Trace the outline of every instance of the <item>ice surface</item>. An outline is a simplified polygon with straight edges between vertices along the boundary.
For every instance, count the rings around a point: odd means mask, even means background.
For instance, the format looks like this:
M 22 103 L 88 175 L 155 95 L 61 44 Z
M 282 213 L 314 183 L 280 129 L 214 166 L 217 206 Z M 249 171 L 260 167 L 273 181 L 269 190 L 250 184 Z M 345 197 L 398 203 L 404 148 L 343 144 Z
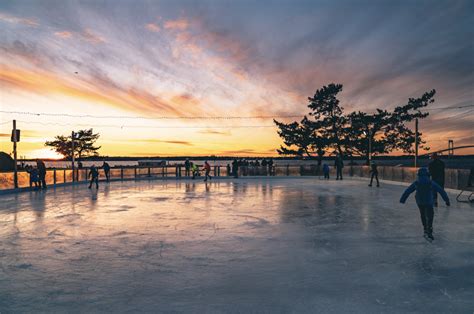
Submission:
M 215 181 L 206 185 L 201 181 L 148 181 L 101 184 L 98 192 L 88 190 L 85 185 L 0 196 L 0 312 L 172 312 L 297 313 L 334 312 L 387 313 L 426 312 L 433 313 L 472 312 L 474 308 L 474 207 L 453 202 L 452 208 L 440 207 L 435 216 L 435 240 L 431 245 L 423 239 L 418 211 L 412 197 L 405 206 L 397 202 L 404 187 L 384 184 L 381 188 L 368 188 L 365 181 L 352 180 L 327 182 L 316 178 L 257 178 Z

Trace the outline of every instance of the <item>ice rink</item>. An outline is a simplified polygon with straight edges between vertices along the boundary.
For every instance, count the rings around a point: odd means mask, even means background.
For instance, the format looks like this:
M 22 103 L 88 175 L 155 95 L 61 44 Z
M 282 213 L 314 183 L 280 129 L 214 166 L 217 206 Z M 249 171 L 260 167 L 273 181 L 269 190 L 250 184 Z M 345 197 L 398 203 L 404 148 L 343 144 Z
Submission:
M 326 181 L 309 178 L 263 178 L 215 180 L 206 185 L 203 181 L 151 181 L 102 183 L 98 192 L 82 185 L 0 196 L 0 313 L 39 312 L 92 312 L 289 313 L 472 313 L 474 309 L 474 206 L 457 203 L 453 194 L 451 207 L 440 206 L 435 213 L 434 233 L 435 241 L 431 244 L 424 240 L 418 211 L 412 195 L 406 205 L 397 203 L 404 186 L 382 184 L 381 188 L 369 188 L 364 180 Z

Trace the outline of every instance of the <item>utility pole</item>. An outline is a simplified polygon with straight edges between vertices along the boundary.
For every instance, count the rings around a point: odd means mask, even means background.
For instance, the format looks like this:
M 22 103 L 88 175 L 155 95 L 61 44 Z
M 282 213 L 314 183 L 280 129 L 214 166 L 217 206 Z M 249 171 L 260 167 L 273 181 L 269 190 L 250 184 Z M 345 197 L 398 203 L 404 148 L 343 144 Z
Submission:
M 371 130 L 371 129 L 368 130 L 369 144 L 369 158 L 368 156 L 369 161 L 369 165 L 370 165 L 372 157 L 372 140 L 371 135 L 372 137 Z
M 418 147 L 419 145 L 418 140 L 419 136 L 418 125 L 418 118 L 416 118 L 415 121 L 415 168 L 419 167 L 418 166 Z
M 13 127 L 12 138 L 13 144 L 14 164 L 14 187 L 15 189 L 18 188 L 18 180 L 17 157 L 17 141 L 19 140 L 17 137 L 16 120 L 13 120 Z
M 75 181 L 75 161 L 74 144 L 75 135 L 74 131 L 72 131 L 71 135 L 71 139 L 72 145 L 71 143 L 72 155 L 72 177 L 74 183 Z

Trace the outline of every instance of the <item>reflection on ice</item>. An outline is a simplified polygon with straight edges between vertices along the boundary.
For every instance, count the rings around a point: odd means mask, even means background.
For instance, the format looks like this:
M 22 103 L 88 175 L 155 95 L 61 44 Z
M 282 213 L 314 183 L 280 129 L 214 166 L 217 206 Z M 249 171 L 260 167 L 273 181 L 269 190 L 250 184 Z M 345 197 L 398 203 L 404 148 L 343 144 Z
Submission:
M 368 189 L 361 181 L 327 182 L 312 178 L 269 178 L 214 181 L 206 184 L 200 181 L 151 181 L 102 184 L 97 192 L 83 186 L 67 187 L 0 197 L 0 312 L 128 311 L 225 312 L 460 312 L 473 310 L 474 276 L 474 211 L 466 204 L 455 204 L 449 209 L 441 206 L 436 213 L 435 224 L 436 241 L 431 245 L 424 241 L 415 204 L 402 206 L 397 203 L 403 187 L 386 185 L 379 189 Z

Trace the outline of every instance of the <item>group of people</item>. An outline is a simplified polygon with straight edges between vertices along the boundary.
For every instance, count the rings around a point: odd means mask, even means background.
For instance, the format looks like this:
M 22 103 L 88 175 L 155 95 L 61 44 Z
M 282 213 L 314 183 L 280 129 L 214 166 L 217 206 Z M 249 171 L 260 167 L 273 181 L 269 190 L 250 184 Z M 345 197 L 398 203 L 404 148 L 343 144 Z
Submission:
M 190 161 L 188 160 L 190 159 L 186 159 L 185 162 L 185 176 L 190 176 L 192 173 L 192 179 L 194 180 L 195 178 L 200 176 L 200 172 L 199 165 Z M 211 167 L 207 160 L 206 160 L 203 167 L 205 172 L 205 176 L 204 181 L 207 182 L 207 181 L 212 179 L 212 176 L 210 175 L 211 169 Z
M 234 159 L 230 165 L 229 162 L 226 166 L 227 174 L 229 176 L 233 176 L 234 178 L 238 178 L 239 170 L 240 168 L 247 169 L 247 167 L 265 167 L 265 169 L 268 169 L 270 175 L 274 174 L 273 173 L 273 158 L 265 159 L 264 157 L 261 161 L 257 159 L 253 161 L 251 161 L 244 159 Z M 185 176 L 190 176 L 194 179 L 200 176 L 200 172 L 199 165 L 191 161 L 187 158 L 184 163 L 185 171 Z M 211 166 L 206 159 L 203 166 L 205 173 L 205 177 L 204 182 L 213 178 L 210 176 Z
M 336 180 L 343 180 L 342 169 L 344 168 L 344 164 L 342 156 L 339 154 L 337 154 L 335 158 L 334 165 L 334 166 L 336 170 Z M 323 174 L 325 179 L 330 179 L 330 168 L 328 164 L 324 163 L 322 168 L 323 170 Z
M 94 182 L 97 190 L 99 186 L 99 171 L 97 167 L 96 168 L 94 164 L 90 167 L 89 171 L 88 178 L 90 178 L 90 182 L 88 188 L 91 189 Z M 105 161 L 104 160 L 102 167 L 103 170 L 106 177 L 106 181 L 109 182 L 110 180 L 110 165 Z
M 47 188 L 46 179 L 46 168 L 45 164 L 42 160 L 38 159 L 36 161 L 36 166 L 28 165 L 24 166 L 24 168 L 29 175 L 29 182 L 30 188 L 34 186 L 37 189 L 45 189 Z

